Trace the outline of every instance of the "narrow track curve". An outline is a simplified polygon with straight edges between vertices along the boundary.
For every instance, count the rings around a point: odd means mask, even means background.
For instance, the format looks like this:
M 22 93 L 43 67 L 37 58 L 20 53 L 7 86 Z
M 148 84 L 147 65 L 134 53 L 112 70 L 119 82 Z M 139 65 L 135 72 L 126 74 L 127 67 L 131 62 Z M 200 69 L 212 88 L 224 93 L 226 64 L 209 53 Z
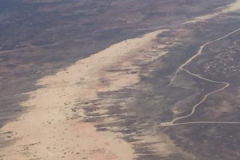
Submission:
M 184 68 L 184 67 L 190 63 L 197 57 L 202 54 L 203 49 L 207 46 L 215 42 L 219 41 L 228 37 L 239 31 L 240 31 L 240 28 L 237 29 L 231 32 L 226 35 L 212 41 L 206 43 L 202 45 L 197 53 L 198 54 L 196 54 L 190 58 L 178 68 L 171 80 L 168 86 L 171 86 L 175 79 L 179 71 L 184 71 L 193 76 L 198 78 L 212 83 L 223 84 L 223 87 L 220 88 L 205 95 L 201 101 L 200 101 L 192 107 L 191 113 L 188 113 L 190 114 L 184 116 L 178 117 L 174 119 L 170 122 L 166 122 L 159 124 L 162 126 L 175 126 L 193 124 L 240 124 L 240 122 L 226 122 L 204 121 L 188 122 L 180 123 L 176 123 L 176 121 L 181 120 L 187 118 L 191 116 L 195 113 L 197 107 L 206 101 L 207 98 L 212 95 L 219 92 L 225 90 L 228 86 L 229 88 L 230 84 L 226 82 L 217 81 L 205 78 Z

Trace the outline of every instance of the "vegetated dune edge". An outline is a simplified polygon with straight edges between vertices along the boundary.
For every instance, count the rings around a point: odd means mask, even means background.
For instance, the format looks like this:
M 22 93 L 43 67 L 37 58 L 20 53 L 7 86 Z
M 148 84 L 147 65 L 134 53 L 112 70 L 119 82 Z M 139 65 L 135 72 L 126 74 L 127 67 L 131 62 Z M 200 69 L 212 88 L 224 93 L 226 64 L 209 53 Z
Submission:
M 201 16 L 195 18 L 195 19 L 185 22 L 184 24 L 195 23 L 199 22 L 203 22 L 210 19 L 214 18 L 220 15 L 220 14 L 224 14 L 238 11 L 240 10 L 240 0 L 236 0 L 236 1 L 225 7 L 221 7 L 221 9 L 219 9 L 215 12 L 214 13 Z
M 73 159 L 104 160 L 130 160 L 135 158 L 134 151 L 131 145 L 121 139 L 122 135 L 109 132 L 97 132 L 95 127 L 96 123 L 88 122 L 83 121 L 86 116 L 83 109 L 76 112 L 72 112 L 77 105 L 86 104 L 97 98 L 97 93 L 99 92 L 119 90 L 133 85 L 139 83 L 139 76 L 137 72 L 141 69 L 139 66 L 134 64 L 134 61 L 144 61 L 144 54 L 139 54 L 138 51 L 145 48 L 150 48 L 157 43 L 155 41 L 156 36 L 165 30 L 159 30 L 138 38 L 126 40 L 111 46 L 108 48 L 87 58 L 80 60 L 71 66 L 53 75 L 42 78 L 36 83 L 42 87 L 27 94 L 30 96 L 29 100 L 21 103 L 22 107 L 27 107 L 27 112 L 19 117 L 16 121 L 8 123 L 2 128 L 1 132 L 6 140 L 15 140 L 15 143 L 2 149 L 0 152 L 1 159 L 6 160 L 11 160 L 16 159 L 20 160 L 33 159 L 42 159 L 47 160 L 60 159 L 75 160 Z M 135 72 L 132 74 L 107 72 L 112 68 L 127 68 Z M 108 85 L 104 85 L 100 82 L 103 78 L 108 81 Z M 154 57 L 157 58 L 165 53 L 160 53 Z M 150 59 L 145 59 L 146 62 Z

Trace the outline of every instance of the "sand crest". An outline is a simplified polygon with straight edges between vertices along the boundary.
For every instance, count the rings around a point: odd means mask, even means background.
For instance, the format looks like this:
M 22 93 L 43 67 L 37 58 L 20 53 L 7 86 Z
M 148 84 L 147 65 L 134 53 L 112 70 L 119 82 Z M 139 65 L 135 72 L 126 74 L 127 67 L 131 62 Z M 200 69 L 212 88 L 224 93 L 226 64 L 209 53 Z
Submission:
M 191 23 L 202 22 L 206 21 L 207 20 L 211 19 L 220 15 L 221 14 L 235 12 L 240 10 L 240 0 L 236 0 L 236 1 L 229 5 L 225 7 L 223 7 L 218 11 L 214 13 L 205 15 L 198 17 L 197 17 L 194 19 L 190 21 L 185 22 L 185 24 Z

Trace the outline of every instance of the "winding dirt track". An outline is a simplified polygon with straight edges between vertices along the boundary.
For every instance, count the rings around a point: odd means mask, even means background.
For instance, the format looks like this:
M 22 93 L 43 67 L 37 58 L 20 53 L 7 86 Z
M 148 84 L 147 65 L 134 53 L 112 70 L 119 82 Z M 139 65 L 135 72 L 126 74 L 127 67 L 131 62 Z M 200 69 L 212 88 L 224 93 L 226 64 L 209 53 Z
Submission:
M 177 75 L 180 71 L 184 71 L 193 76 L 206 81 L 214 83 L 223 84 L 223 87 L 219 89 L 209 93 L 204 96 L 203 99 L 193 106 L 190 114 L 180 117 L 178 117 L 174 119 L 170 122 L 166 122 L 159 124 L 162 126 L 175 126 L 179 125 L 196 124 L 240 124 L 240 122 L 228 122 L 202 121 L 190 122 L 180 123 L 176 123 L 176 121 L 181 120 L 187 118 L 191 116 L 195 113 L 197 107 L 203 103 L 205 102 L 205 101 L 209 96 L 219 92 L 222 91 L 228 87 L 229 87 L 230 84 L 226 82 L 217 81 L 205 78 L 186 69 L 184 67 L 189 64 L 197 57 L 202 54 L 203 49 L 207 46 L 213 43 L 221 40 L 226 38 L 239 31 L 240 31 L 240 28 L 238 28 L 238 29 L 231 32 L 226 35 L 219 38 L 215 40 L 208 42 L 201 46 L 198 52 L 178 68 L 170 82 L 168 86 L 171 86 Z

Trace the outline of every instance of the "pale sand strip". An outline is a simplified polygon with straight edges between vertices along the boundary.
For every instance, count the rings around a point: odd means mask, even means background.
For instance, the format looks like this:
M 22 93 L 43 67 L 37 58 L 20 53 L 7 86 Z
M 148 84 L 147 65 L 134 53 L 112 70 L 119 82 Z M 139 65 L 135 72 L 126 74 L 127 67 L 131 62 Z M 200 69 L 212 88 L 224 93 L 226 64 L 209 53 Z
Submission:
M 81 122 L 81 118 L 76 119 L 72 119 L 73 115 L 72 108 L 74 108 L 79 101 L 84 102 L 97 99 L 97 92 L 102 91 L 116 90 L 133 85 L 139 82 L 138 74 L 122 74 L 110 73 L 106 71 L 114 67 L 132 67 L 132 70 L 139 71 L 139 66 L 134 66 L 133 61 L 138 59 L 142 60 L 143 55 L 139 55 L 138 50 L 154 44 L 153 40 L 163 31 L 156 31 L 139 38 L 132 39 L 121 42 L 111 46 L 105 50 L 77 62 L 66 69 L 61 71 L 54 75 L 42 78 L 37 83 L 41 88 L 29 93 L 29 100 L 20 104 L 24 107 L 28 107 L 27 112 L 20 117 L 15 121 L 7 124 L 1 130 L 2 133 L 9 132 L 12 139 L 17 140 L 14 144 L 1 150 L 0 156 L 2 160 L 16 160 L 38 159 L 51 160 L 60 159 L 73 160 L 77 159 L 100 160 L 132 160 L 135 156 L 131 145 L 120 139 L 121 135 L 117 135 L 110 132 L 97 132 L 93 123 L 87 123 Z M 107 78 L 111 83 L 107 86 L 100 83 L 101 78 Z M 82 117 L 86 116 L 82 110 Z
M 185 22 L 184 24 L 192 23 L 203 22 L 210 19 L 214 18 L 220 15 L 221 14 L 235 12 L 240 10 L 240 0 L 236 0 L 236 1 L 229 5 L 225 7 L 221 7 L 224 9 L 221 9 L 221 10 L 214 13 L 205 15 L 198 17 L 197 17 L 194 19 L 190 21 Z

